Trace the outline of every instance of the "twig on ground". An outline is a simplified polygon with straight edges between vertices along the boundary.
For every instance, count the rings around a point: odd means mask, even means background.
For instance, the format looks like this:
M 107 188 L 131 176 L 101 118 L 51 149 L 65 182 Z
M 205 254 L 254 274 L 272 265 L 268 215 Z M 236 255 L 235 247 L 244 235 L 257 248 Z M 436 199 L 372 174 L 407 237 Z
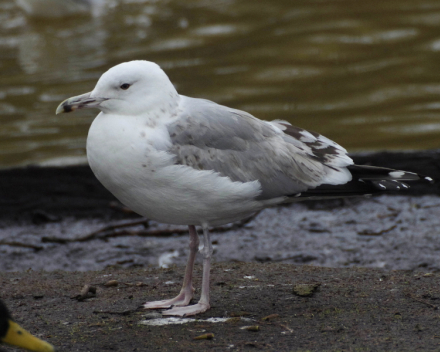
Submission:
M 83 242 L 94 239 L 98 234 L 107 232 L 115 230 L 119 228 L 136 226 L 141 224 L 148 225 L 148 220 L 144 218 L 138 219 L 134 221 L 130 220 L 131 221 L 125 221 L 118 224 L 110 225 L 106 226 L 88 234 L 82 237 L 74 239 L 69 239 L 54 237 L 42 237 L 42 242 L 45 243 L 49 242 L 56 243 L 64 244 L 70 242 Z M 126 233 L 131 233 L 130 231 Z
M 396 225 L 392 225 L 392 226 L 386 229 L 376 232 L 369 230 L 365 230 L 357 232 L 358 235 L 373 236 L 379 236 L 388 232 L 396 228 L 398 226 Z
M 105 314 L 122 315 L 130 315 L 130 314 L 138 311 L 138 308 L 134 309 L 131 309 L 123 311 L 113 311 L 95 310 L 94 309 L 93 314 Z
M 427 208 L 440 207 L 440 204 L 432 204 L 430 205 L 423 205 L 425 206 L 416 205 L 416 208 L 427 209 Z
M 434 310 L 438 310 L 439 308 L 440 307 L 435 305 L 420 299 L 411 293 L 407 293 L 407 296 L 416 301 L 426 305 L 434 309 Z
M 189 231 L 185 228 L 175 228 L 156 230 L 131 230 L 113 231 L 125 227 L 130 227 L 146 223 L 149 220 L 144 219 L 140 220 L 132 221 L 113 225 L 110 225 L 93 232 L 82 237 L 72 239 L 68 239 L 56 237 L 42 237 L 42 243 L 55 243 L 64 244 L 74 242 L 83 242 L 96 239 L 104 239 L 116 237 L 127 237 L 131 236 L 148 237 L 163 237 L 177 235 L 186 235 Z M 210 230 L 212 232 L 216 232 L 218 233 L 230 231 L 244 226 L 256 217 L 260 213 L 258 212 L 251 216 L 231 225 L 216 227 Z M 104 235 L 99 236 L 100 234 Z
M 43 249 L 43 246 L 28 244 L 18 242 L 0 241 L 0 245 L 6 245 L 16 247 L 30 248 L 35 250 L 38 251 Z

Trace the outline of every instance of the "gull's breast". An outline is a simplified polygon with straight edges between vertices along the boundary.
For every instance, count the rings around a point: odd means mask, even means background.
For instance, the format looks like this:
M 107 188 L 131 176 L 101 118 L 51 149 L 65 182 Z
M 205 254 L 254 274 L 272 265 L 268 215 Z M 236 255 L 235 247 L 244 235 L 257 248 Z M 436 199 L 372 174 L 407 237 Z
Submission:
M 209 170 L 196 170 L 188 166 L 175 164 L 174 156 L 166 151 L 171 144 L 170 138 L 166 127 L 156 126 L 152 128 L 135 119 L 124 116 L 120 117 L 116 116 L 100 114 L 93 122 L 89 131 L 87 142 L 87 157 L 92 170 L 100 182 L 124 204 L 141 215 L 160 222 L 184 225 L 200 225 L 206 223 L 212 225 L 225 224 L 242 218 L 262 208 L 261 202 L 254 200 L 261 191 L 259 182 L 233 182 L 228 178 Z

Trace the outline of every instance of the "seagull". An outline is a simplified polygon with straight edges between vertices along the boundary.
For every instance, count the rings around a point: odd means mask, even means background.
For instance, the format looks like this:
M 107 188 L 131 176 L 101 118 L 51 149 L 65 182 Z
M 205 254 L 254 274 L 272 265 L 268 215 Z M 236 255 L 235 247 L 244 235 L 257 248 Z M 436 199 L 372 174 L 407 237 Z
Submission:
M 26 349 L 37 352 L 53 352 L 55 351 L 54 347 L 50 344 L 35 337 L 25 330 L 13 320 L 4 302 L 0 300 L 0 343 L 5 343 Z
M 355 165 L 344 148 L 322 135 L 296 127 L 283 120 L 263 121 L 246 112 L 220 105 L 211 101 L 179 95 L 166 74 L 157 64 L 147 61 L 131 61 L 114 66 L 102 75 L 91 92 L 67 99 L 58 106 L 56 113 L 71 112 L 78 109 L 95 108 L 102 110 L 91 124 L 87 140 L 87 156 L 89 164 L 97 179 L 124 204 L 142 216 L 167 224 L 189 225 L 190 250 L 181 291 L 174 299 L 148 302 L 143 306 L 148 309 L 165 309 L 163 315 L 189 316 L 204 312 L 210 308 L 209 282 L 210 276 L 210 263 L 213 251 L 208 230 L 210 226 L 219 226 L 245 218 L 265 208 L 302 200 L 368 195 L 389 190 L 398 190 L 410 187 L 404 181 L 433 180 L 415 173 L 378 167 Z M 197 304 L 189 305 L 193 295 L 192 274 L 199 241 L 195 226 L 202 226 L 204 247 L 200 250 L 203 257 L 203 267 L 201 297 Z

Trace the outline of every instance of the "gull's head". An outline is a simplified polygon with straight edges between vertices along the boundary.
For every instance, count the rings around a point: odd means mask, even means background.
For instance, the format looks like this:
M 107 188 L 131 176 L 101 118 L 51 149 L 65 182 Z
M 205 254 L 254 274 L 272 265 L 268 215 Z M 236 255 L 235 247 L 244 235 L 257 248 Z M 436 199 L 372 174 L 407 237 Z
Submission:
M 56 113 L 70 112 L 78 109 L 91 108 L 97 108 L 106 113 L 121 115 L 135 115 L 147 113 L 157 108 L 169 110 L 175 106 L 178 95 L 174 87 L 165 73 L 157 64 L 147 61 L 131 61 L 114 66 L 102 75 L 98 81 L 95 87 L 91 92 L 67 99 L 58 106 Z

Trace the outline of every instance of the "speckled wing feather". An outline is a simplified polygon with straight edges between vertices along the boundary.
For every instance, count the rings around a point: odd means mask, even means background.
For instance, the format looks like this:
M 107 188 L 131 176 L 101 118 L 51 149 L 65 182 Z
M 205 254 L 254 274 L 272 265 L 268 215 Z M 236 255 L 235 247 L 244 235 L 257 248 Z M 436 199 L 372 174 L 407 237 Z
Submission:
M 321 135 L 308 132 L 281 121 L 268 122 L 262 121 L 245 112 L 222 106 L 206 100 L 182 97 L 181 109 L 178 120 L 168 125 L 168 129 L 172 142 L 172 147 L 167 151 L 175 155 L 175 162 L 201 170 L 211 170 L 234 181 L 246 182 L 258 180 L 261 184 L 262 192 L 259 198 L 268 199 L 283 196 L 293 196 L 310 188 L 314 188 L 322 184 L 343 184 L 351 180 L 351 175 L 345 167 L 353 163 L 346 153 L 345 149 Z

